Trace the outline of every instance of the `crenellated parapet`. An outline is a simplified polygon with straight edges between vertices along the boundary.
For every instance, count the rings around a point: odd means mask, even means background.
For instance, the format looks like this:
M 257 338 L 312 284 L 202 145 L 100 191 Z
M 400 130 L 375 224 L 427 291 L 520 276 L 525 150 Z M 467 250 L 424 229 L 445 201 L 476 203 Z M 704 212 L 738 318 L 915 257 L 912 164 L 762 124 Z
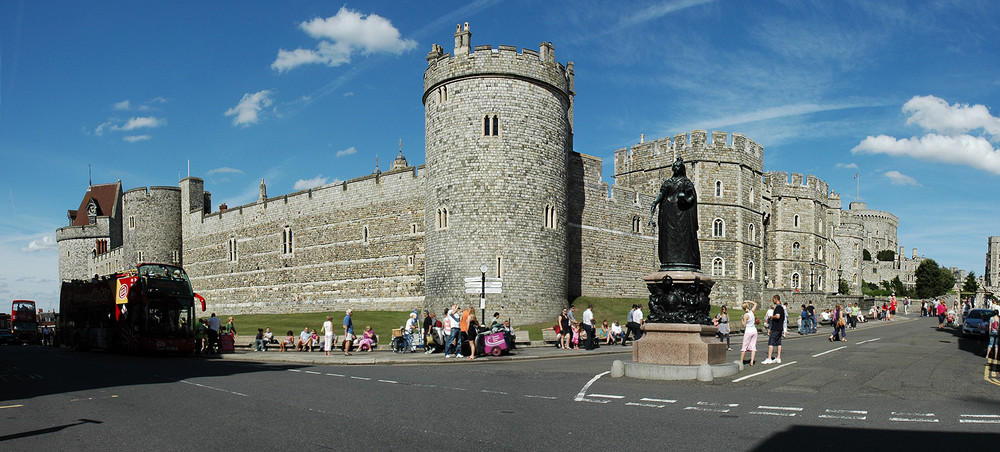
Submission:
M 789 173 L 782 171 L 770 171 L 765 174 L 765 184 L 769 187 L 772 197 L 776 198 L 783 197 L 806 199 L 814 199 L 828 205 L 834 202 L 839 208 L 840 200 L 839 194 L 831 193 L 826 182 L 813 175 L 804 175 L 800 173 L 791 173 L 789 180 Z
M 688 133 L 677 134 L 672 138 L 666 137 L 651 141 L 644 141 L 626 148 L 617 149 L 614 154 L 615 172 L 616 176 L 636 172 L 648 171 L 657 168 L 669 168 L 676 156 L 684 158 L 686 162 L 712 162 L 733 164 L 746 167 L 757 173 L 763 173 L 763 147 L 740 133 L 732 133 L 713 131 L 710 137 L 706 130 L 695 130 Z
M 541 43 L 538 51 L 524 48 L 519 54 L 514 46 L 499 45 L 495 50 L 489 45 L 482 45 L 472 48 L 470 43 L 471 33 L 466 22 L 463 28 L 460 24 L 456 33 L 456 46 L 454 54 L 443 53 L 441 45 L 434 44 L 427 56 L 428 67 L 424 74 L 424 87 L 423 100 L 426 105 L 428 97 L 440 87 L 454 81 L 472 77 L 492 76 L 529 80 L 557 92 L 569 102 L 573 95 L 573 63 L 569 62 L 565 67 L 555 60 L 553 44 L 546 42 Z

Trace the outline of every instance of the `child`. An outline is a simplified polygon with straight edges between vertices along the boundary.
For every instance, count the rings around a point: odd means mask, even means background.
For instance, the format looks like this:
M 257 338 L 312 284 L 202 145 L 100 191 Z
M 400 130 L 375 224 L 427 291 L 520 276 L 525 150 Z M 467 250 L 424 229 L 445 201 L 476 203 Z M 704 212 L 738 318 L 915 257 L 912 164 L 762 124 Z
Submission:
M 579 350 L 578 343 L 579 345 L 580 331 L 580 327 L 575 324 L 572 327 L 572 337 L 571 341 L 573 345 L 573 350 Z

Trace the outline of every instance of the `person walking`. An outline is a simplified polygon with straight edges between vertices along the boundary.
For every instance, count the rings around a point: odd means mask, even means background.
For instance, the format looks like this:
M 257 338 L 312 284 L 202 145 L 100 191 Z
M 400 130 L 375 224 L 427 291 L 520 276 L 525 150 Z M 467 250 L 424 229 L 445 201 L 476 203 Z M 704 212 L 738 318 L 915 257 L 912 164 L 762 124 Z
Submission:
M 846 342 L 846 333 L 845 329 L 846 323 L 844 319 L 844 312 L 841 305 L 836 303 L 832 322 L 834 326 L 834 333 L 828 338 L 830 342 L 838 341 L 842 341 Z
M 221 348 L 220 338 L 221 320 L 213 311 L 208 321 L 208 354 L 218 353 Z
M 453 353 L 459 357 L 461 357 L 460 353 L 461 345 L 460 341 L 461 337 L 461 315 L 458 311 L 458 305 L 454 304 L 446 313 L 447 322 L 450 323 L 450 332 L 445 349 L 445 358 L 451 358 Z
M 943 329 L 944 322 L 946 317 L 947 307 L 945 302 L 938 302 L 936 312 L 939 320 L 939 324 L 938 328 L 939 330 Z
M 989 319 L 988 328 L 988 334 L 989 340 L 986 351 L 987 364 L 990 364 L 990 351 L 992 350 L 994 354 L 994 360 L 1000 359 L 1000 344 L 998 344 L 998 335 L 1000 335 L 1000 311 L 995 310 L 992 317 Z
M 475 314 L 474 309 L 470 306 L 469 312 L 467 328 L 465 332 L 464 331 L 466 341 L 469 347 L 469 353 L 468 360 L 474 360 L 476 356 L 477 350 L 476 342 L 478 334 L 479 323 Z
M 334 336 L 332 320 L 332 316 L 327 316 L 325 321 L 322 326 L 324 332 L 324 336 L 323 345 L 324 355 L 329 356 L 333 354 L 331 352 L 333 343 Z
M 786 317 L 784 308 L 780 300 L 780 296 L 776 294 L 771 298 L 774 305 L 772 314 L 768 320 L 771 324 L 768 342 L 768 357 L 761 364 L 781 363 L 781 356 L 782 338 L 784 334 L 784 326 Z M 776 356 L 772 359 L 772 353 L 776 351 Z
M 813 305 L 812 301 L 809 301 L 806 308 L 809 314 L 809 334 L 816 333 L 816 329 L 818 324 L 818 319 L 816 315 L 815 308 Z
M 628 340 L 630 335 L 633 331 L 633 315 L 637 305 L 633 304 L 630 310 L 626 315 L 624 335 L 622 339 L 622 346 L 626 346 L 626 341 Z
M 727 351 L 732 351 L 730 340 L 730 329 L 728 312 L 726 306 L 722 306 L 719 313 L 716 318 L 718 322 L 718 332 L 720 336 L 720 343 L 723 339 L 726 343 Z
M 805 304 L 801 305 L 802 310 L 800 314 L 799 329 L 798 333 L 801 335 L 805 335 L 809 333 L 809 315 Z
M 581 323 L 583 329 L 587 335 L 585 346 L 585 350 L 593 350 L 595 347 L 595 330 L 593 325 L 594 319 L 592 309 L 593 307 L 591 303 L 583 313 L 582 324 Z
M 353 309 L 347 309 L 343 323 L 344 335 L 343 344 L 343 348 L 345 356 L 351 356 L 349 352 L 354 339 L 353 325 L 353 321 L 352 317 L 353 313 Z
M 750 366 L 754 366 L 755 362 L 756 349 L 757 331 L 755 324 L 755 317 L 754 313 L 757 308 L 757 304 L 750 301 L 744 301 L 741 306 L 745 312 L 742 318 L 742 322 L 744 330 L 744 334 L 741 347 L 740 362 L 744 362 L 745 352 L 750 351 L 751 353 Z

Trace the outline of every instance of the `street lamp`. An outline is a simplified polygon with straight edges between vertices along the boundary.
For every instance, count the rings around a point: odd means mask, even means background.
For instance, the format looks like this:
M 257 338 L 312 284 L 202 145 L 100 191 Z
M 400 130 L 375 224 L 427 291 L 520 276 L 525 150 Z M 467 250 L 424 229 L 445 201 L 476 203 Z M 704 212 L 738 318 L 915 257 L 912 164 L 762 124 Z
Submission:
M 485 319 L 485 292 L 486 272 L 488 269 L 487 265 L 484 263 L 480 265 L 481 276 L 481 297 L 480 301 L 481 313 L 481 319 Z
M 840 290 L 842 279 L 843 269 L 841 265 L 839 268 L 838 266 L 838 286 L 837 293 L 840 294 Z
M 815 290 L 814 283 L 814 277 L 816 261 L 811 259 L 810 264 L 810 292 L 813 292 Z

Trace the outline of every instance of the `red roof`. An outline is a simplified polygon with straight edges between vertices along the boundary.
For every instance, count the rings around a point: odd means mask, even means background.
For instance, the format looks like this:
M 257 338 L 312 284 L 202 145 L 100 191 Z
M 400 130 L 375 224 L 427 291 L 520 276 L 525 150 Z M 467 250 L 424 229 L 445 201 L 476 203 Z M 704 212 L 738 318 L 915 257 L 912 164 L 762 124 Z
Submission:
M 76 226 L 89 225 L 89 220 L 87 213 L 87 208 L 92 199 L 97 207 L 97 216 L 115 216 L 114 208 L 121 195 L 121 181 L 111 184 L 93 185 L 89 187 L 79 207 L 76 211 L 72 210 L 68 210 L 68 216 L 73 219 L 71 225 Z

